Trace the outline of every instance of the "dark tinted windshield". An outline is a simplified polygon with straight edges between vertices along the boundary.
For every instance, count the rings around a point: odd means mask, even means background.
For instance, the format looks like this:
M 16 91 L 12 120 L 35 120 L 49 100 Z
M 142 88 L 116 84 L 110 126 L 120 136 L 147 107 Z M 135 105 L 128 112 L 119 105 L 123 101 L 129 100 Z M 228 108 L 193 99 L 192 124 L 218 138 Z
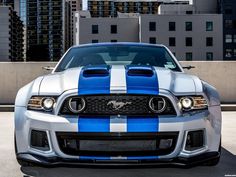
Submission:
M 181 71 L 169 53 L 164 47 L 152 46 L 130 45 L 117 45 L 102 45 L 86 46 L 74 48 L 71 48 L 62 60 L 58 66 L 55 71 L 58 72 L 71 68 L 83 66 L 94 65 L 144 65 L 162 67 L 170 69 L 176 71 Z

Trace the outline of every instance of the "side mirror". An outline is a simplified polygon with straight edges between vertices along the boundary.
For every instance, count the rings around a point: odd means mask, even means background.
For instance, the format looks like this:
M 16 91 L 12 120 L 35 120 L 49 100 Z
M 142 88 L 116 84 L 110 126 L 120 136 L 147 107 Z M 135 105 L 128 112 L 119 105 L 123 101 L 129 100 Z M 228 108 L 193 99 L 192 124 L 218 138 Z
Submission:
M 50 71 L 54 69 L 54 67 L 50 66 L 45 66 L 41 68 L 48 71 Z
M 195 68 L 195 66 L 189 65 L 188 66 L 184 66 L 181 68 L 189 70 Z

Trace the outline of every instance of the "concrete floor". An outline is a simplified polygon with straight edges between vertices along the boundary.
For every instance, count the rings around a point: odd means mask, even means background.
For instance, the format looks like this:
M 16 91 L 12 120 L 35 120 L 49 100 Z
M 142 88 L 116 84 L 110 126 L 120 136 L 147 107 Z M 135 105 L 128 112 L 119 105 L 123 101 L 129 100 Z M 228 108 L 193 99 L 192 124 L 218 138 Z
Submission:
M 223 148 L 222 153 L 222 157 L 220 162 L 218 166 L 212 167 L 206 167 L 202 166 L 196 167 L 190 169 L 170 168 L 146 168 L 124 169 L 111 169 L 107 168 L 103 169 L 95 168 L 47 168 L 33 167 L 21 168 L 18 164 L 15 159 L 13 137 L 14 131 L 13 126 L 13 113 L 8 113 L 0 112 L 0 177 L 25 177 L 29 176 L 36 177 L 112 177 L 118 176 L 121 177 L 158 177 L 156 176 L 165 177 L 189 177 L 191 174 L 191 177 L 215 177 L 232 176 L 236 176 L 236 112 L 223 112 L 223 128 L 222 135 L 223 137 L 222 142 Z

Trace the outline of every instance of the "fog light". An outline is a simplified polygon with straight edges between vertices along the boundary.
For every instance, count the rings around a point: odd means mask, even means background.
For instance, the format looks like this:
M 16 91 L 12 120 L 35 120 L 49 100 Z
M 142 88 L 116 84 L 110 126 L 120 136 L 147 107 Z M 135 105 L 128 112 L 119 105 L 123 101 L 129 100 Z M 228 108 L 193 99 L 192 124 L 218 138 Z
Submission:
M 192 131 L 188 132 L 187 136 L 185 149 L 189 151 L 193 151 L 201 148 L 204 146 L 204 132 L 203 130 L 199 130 L 197 131 Z
M 160 140 L 159 149 L 167 149 L 171 147 L 172 145 L 173 139 L 162 139 Z
M 44 151 L 48 151 L 50 149 L 49 146 L 48 139 L 46 131 L 44 131 L 32 130 L 31 133 L 31 147 Z

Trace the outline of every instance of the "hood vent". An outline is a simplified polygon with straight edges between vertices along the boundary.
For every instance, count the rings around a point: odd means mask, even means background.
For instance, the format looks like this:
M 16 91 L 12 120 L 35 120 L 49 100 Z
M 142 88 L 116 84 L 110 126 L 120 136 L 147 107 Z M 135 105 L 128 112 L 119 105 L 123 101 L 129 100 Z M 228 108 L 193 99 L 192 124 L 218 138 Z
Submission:
M 153 72 L 151 68 L 130 68 L 128 71 L 128 75 L 131 76 L 144 76 L 149 77 L 153 76 L 154 73 Z
M 98 76 L 96 77 L 102 76 L 100 77 L 104 76 L 108 76 L 109 74 L 109 70 L 100 68 L 94 69 L 96 68 L 92 69 L 93 68 L 89 69 L 85 69 L 83 72 L 83 76 L 86 77 L 95 77 Z

